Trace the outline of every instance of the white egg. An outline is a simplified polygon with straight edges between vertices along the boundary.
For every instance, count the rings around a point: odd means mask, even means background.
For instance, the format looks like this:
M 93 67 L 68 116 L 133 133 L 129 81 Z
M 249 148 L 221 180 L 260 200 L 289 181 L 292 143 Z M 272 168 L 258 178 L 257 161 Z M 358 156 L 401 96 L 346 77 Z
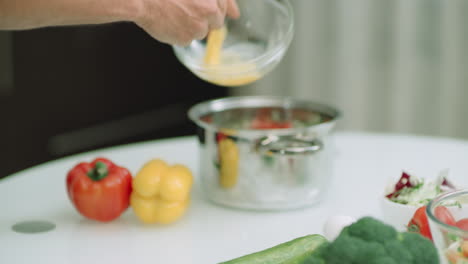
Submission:
M 357 221 L 356 220 L 356 219 L 350 216 L 342 215 L 336 215 L 328 218 L 325 223 L 324 228 L 324 235 L 329 241 L 333 241 L 340 233 L 344 227 L 348 226 Z

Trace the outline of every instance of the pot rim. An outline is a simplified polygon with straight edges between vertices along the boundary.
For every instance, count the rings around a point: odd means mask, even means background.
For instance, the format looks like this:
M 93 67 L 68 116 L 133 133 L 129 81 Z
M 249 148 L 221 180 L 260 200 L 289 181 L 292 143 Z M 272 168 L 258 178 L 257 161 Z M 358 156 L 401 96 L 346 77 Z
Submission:
M 329 116 L 330 120 L 315 125 L 307 126 L 300 128 L 287 128 L 265 129 L 235 129 L 236 133 L 249 134 L 257 134 L 262 135 L 274 133 L 275 134 L 287 134 L 296 133 L 299 131 L 315 130 L 327 126 L 333 127 L 336 122 L 342 115 L 340 111 L 331 106 L 311 101 L 292 97 L 276 96 L 230 96 L 201 102 L 194 105 L 188 111 L 188 116 L 194 123 L 203 128 L 208 130 L 215 131 L 225 130 L 230 131 L 234 130 L 214 124 L 205 122 L 199 118 L 208 114 L 210 114 L 231 109 L 247 107 L 277 107 L 288 108 L 293 107 L 298 108 L 302 108 L 321 113 Z

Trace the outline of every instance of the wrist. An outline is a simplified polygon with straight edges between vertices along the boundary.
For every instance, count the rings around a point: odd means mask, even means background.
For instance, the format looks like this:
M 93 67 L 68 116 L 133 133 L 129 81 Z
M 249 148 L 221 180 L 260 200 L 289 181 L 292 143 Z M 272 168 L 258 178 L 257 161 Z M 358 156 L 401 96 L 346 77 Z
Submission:
M 141 17 L 144 10 L 143 4 L 143 0 L 116 0 L 119 2 L 111 12 L 113 13 L 112 15 L 119 21 L 133 22 L 137 21 L 139 17 Z M 112 1 L 110 2 L 114 2 L 116 1 Z

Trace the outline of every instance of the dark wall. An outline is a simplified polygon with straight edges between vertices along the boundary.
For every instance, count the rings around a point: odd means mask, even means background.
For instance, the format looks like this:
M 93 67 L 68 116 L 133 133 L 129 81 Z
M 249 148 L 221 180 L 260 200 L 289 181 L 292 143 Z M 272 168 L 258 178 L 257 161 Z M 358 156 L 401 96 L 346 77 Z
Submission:
M 227 89 L 214 86 L 198 79 L 177 61 L 170 46 L 157 42 L 136 26 L 132 24 L 121 23 L 101 26 L 68 27 L 40 29 L 13 33 L 14 90 L 8 96 L 0 96 L 0 178 L 17 171 L 45 161 L 72 154 L 97 148 L 138 141 L 194 134 L 194 126 L 186 117 L 186 110 L 196 102 L 227 95 Z

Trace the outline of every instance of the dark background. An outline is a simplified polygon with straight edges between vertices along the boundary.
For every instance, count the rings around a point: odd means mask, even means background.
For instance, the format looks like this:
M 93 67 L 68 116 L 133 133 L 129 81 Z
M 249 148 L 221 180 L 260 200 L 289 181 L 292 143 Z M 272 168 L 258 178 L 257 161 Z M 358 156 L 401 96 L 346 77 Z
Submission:
M 123 23 L 98 26 L 64 27 L 12 32 L 13 88 L 7 95 L 0 95 L 0 178 L 28 167 L 53 159 L 97 148 L 140 141 L 194 134 L 195 128 L 186 115 L 188 108 L 198 102 L 227 95 L 227 89 L 209 84 L 199 79 L 191 73 L 176 59 L 170 46 L 156 41 L 135 25 Z

